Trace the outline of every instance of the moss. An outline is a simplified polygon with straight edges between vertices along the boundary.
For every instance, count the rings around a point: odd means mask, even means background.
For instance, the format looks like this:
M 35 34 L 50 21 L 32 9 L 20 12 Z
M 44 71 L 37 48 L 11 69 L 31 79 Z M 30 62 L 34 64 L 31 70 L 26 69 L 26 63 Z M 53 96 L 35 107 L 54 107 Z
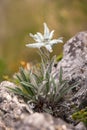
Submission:
M 85 108 L 78 111 L 74 113 L 73 113 L 72 117 L 74 120 L 81 121 L 86 125 L 87 125 L 87 107 L 85 107 Z
M 61 52 L 61 54 L 57 56 L 57 60 L 58 62 L 63 58 L 63 54 Z

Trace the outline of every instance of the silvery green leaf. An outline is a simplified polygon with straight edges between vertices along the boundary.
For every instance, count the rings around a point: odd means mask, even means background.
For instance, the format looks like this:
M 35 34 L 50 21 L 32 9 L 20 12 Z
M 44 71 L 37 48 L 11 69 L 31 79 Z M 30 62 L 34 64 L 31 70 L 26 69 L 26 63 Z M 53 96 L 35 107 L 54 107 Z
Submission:
M 40 86 L 39 85 L 37 95 L 39 96 L 42 91 L 43 93 L 43 90 L 47 82 L 47 81 L 44 80 Z
M 51 109 L 47 108 L 43 108 L 43 109 L 46 113 L 53 114 L 53 111 Z
M 28 44 L 25 46 L 32 48 L 40 48 L 45 45 L 42 43 L 34 43 L 32 44 Z

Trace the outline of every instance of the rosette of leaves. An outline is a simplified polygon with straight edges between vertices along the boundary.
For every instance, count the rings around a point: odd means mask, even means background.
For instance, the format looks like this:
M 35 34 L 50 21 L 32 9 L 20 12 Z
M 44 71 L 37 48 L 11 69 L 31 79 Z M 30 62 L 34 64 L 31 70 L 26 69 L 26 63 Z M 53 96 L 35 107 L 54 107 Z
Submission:
M 72 117 L 73 119 L 79 122 L 81 121 L 82 122 L 86 125 L 87 125 L 87 107 L 85 107 L 85 108 L 78 111 L 73 114 Z
M 50 53 L 53 51 L 52 48 L 53 45 L 59 43 L 63 43 L 62 38 L 56 39 L 52 39 L 54 32 L 54 30 L 50 32 L 48 27 L 47 26 L 45 22 L 44 25 L 44 34 L 38 33 L 38 31 L 35 35 L 31 34 L 30 35 L 35 41 L 36 43 L 26 45 L 29 47 L 36 48 L 40 49 L 39 50 L 39 54 L 41 57 L 41 62 L 39 70 L 36 66 L 36 71 L 34 68 L 34 72 L 31 68 L 31 70 L 25 70 L 25 69 L 21 67 L 19 70 L 19 72 L 15 75 L 17 82 L 18 80 L 19 85 L 15 88 L 8 88 L 11 90 L 15 93 L 23 97 L 34 111 L 43 112 L 47 112 L 52 114 L 55 115 L 57 106 L 60 101 L 64 98 L 65 94 L 71 90 L 73 88 L 77 86 L 75 85 L 70 86 L 68 82 L 69 81 L 63 80 L 62 76 L 63 72 L 61 67 L 58 75 L 58 79 L 55 79 L 55 77 L 52 72 L 55 65 L 56 57 L 57 56 L 53 56 L 52 60 L 50 57 Z
M 42 60 L 41 65 L 38 72 L 34 72 L 31 70 L 26 70 L 23 68 L 22 67 L 20 68 L 18 73 L 16 74 L 15 75 L 15 80 L 18 81 L 18 86 L 15 88 L 10 88 L 13 92 L 23 97 L 25 100 L 34 111 L 43 112 L 47 112 L 51 114 L 55 114 L 55 109 L 57 105 L 63 98 L 65 94 L 71 90 L 71 89 L 76 86 L 69 86 L 68 81 L 62 79 L 62 74 L 63 72 L 61 67 L 60 69 L 59 76 L 57 84 L 52 74 L 52 70 L 54 66 L 56 57 L 55 56 L 48 62 L 45 58 L 41 58 Z

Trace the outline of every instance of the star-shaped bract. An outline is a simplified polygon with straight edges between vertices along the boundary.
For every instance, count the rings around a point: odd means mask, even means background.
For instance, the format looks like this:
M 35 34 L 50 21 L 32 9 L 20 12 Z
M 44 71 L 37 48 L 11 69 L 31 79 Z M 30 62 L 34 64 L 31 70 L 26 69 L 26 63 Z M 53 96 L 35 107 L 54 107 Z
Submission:
M 59 43 L 63 43 L 62 37 L 57 39 L 54 39 L 52 40 L 54 34 L 54 30 L 53 29 L 50 33 L 48 26 L 47 28 L 47 24 L 45 22 L 44 25 L 44 34 L 42 35 L 41 33 L 37 32 L 37 33 L 33 35 L 31 32 L 30 35 L 35 41 L 36 42 L 32 44 L 28 44 L 25 46 L 32 48 L 36 48 L 41 49 L 39 48 L 44 47 L 50 52 L 54 51 L 52 49 L 52 47 L 53 45 Z

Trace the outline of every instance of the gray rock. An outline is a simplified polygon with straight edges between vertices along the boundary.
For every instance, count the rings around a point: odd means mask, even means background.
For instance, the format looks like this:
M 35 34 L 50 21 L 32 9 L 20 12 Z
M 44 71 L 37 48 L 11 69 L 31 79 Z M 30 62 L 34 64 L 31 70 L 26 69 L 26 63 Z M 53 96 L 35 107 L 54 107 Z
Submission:
M 87 130 L 87 129 L 81 121 L 80 123 L 76 125 L 75 129 L 78 130 Z
M 67 79 L 71 80 L 73 77 L 73 79 L 80 78 L 84 80 L 87 76 L 87 31 L 83 32 L 81 32 L 77 34 L 68 41 L 65 43 L 63 53 L 63 58 L 59 63 L 57 67 L 58 71 L 60 68 L 61 65 L 63 69 L 63 75 L 65 79 Z
M 17 121 L 20 116 L 20 115 L 25 114 L 25 115 L 28 114 L 32 113 L 32 112 L 29 108 L 27 104 L 25 104 L 25 103 L 22 98 L 21 98 L 14 94 L 8 89 L 7 88 L 6 86 L 12 87 L 16 87 L 13 83 L 6 81 L 5 81 L 1 83 L 0 86 L 0 120 L 2 123 L 3 121 L 5 125 L 11 127 L 13 124 L 13 122 Z
M 15 124 L 14 128 L 15 126 L 15 129 L 13 130 L 25 130 L 26 127 L 26 130 L 30 130 L 28 129 L 33 130 L 72 130 L 75 128 L 73 126 L 66 123 L 62 120 L 58 118 L 59 119 L 57 119 L 46 113 L 41 114 L 43 113 L 35 113 L 31 115 L 26 118 L 24 116 L 21 121 Z M 21 125 L 22 124 L 24 125 Z
M 68 121 L 73 122 L 71 114 L 72 115 L 77 109 L 81 109 L 87 106 L 87 31 L 83 32 L 81 32 L 77 34 L 65 43 L 63 52 L 63 56 L 62 60 L 58 63 L 57 67 L 53 70 L 54 77 L 58 80 L 58 74 L 61 66 L 63 70 L 63 79 L 67 79 L 68 80 L 70 85 L 71 85 L 76 82 L 77 83 L 77 87 L 73 89 L 70 93 L 68 93 L 66 97 L 69 97 L 64 99 L 64 102 L 62 102 L 59 108 L 58 116 L 62 117 L 60 118 L 64 118 Z
M 33 112 L 28 108 L 30 107 L 26 105 L 28 104 L 25 104 L 21 97 L 19 97 L 11 92 L 10 91 L 10 90 L 5 87 L 7 86 L 12 87 L 16 87 L 13 83 L 6 81 L 5 81 L 0 84 L 0 130 L 30 130 L 28 129 L 33 130 L 73 130 L 74 127 L 73 126 L 66 123 L 62 120 L 58 118 L 58 119 L 55 118 L 50 115 L 45 113 L 46 114 L 42 113 L 44 114 L 38 113 L 34 113 L 33 115 Z
M 19 97 L 11 92 L 6 87 L 6 86 L 15 87 L 16 87 L 13 83 L 6 81 L 5 81 L 0 84 L 0 130 L 30 130 L 28 129 L 33 130 L 75 130 L 75 127 L 72 125 L 67 124 L 66 122 L 59 118 L 55 118 L 50 115 L 51 114 L 43 113 L 36 113 L 32 114 L 34 113 L 29 109 L 29 105 L 28 107 L 21 98 L 22 97 Z

